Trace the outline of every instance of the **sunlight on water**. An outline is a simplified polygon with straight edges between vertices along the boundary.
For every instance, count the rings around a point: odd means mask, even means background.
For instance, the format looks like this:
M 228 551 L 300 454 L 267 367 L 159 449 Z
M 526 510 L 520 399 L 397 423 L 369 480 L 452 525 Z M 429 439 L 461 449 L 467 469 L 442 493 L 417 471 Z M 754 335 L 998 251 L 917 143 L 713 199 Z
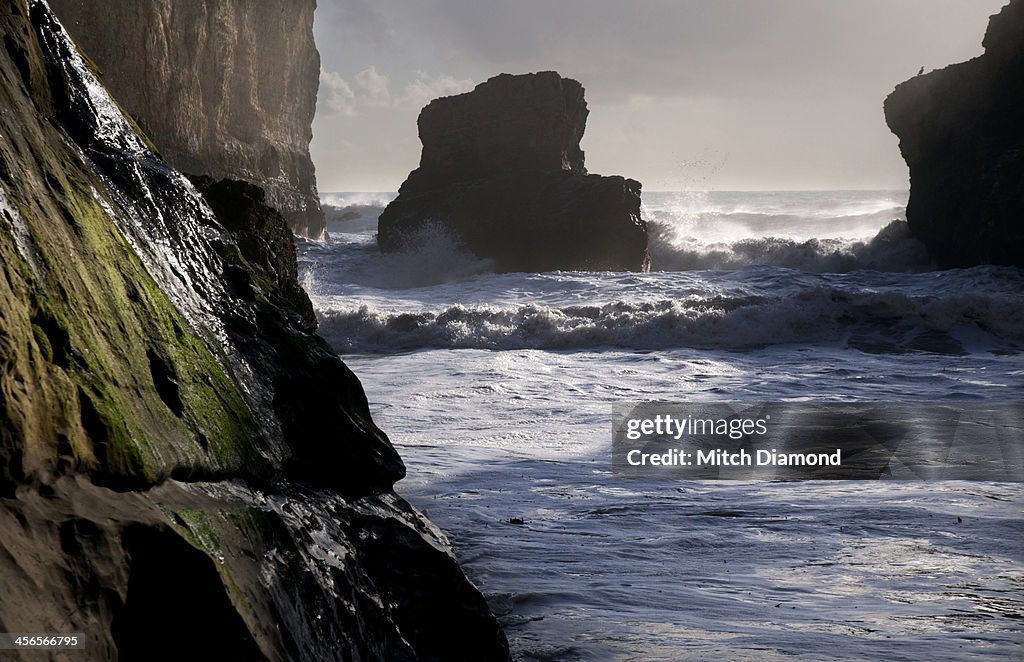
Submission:
M 326 338 L 340 350 L 365 385 L 375 418 L 399 448 L 410 470 L 398 489 L 451 535 L 464 565 L 505 625 L 517 656 L 525 660 L 756 660 L 1017 658 L 1021 650 L 1024 609 L 1024 504 L 1019 485 L 988 483 L 726 483 L 622 481 L 610 475 L 611 405 L 652 400 L 854 400 L 887 402 L 973 399 L 1020 400 L 1024 392 L 1024 319 L 1020 315 L 1024 277 L 1020 270 L 988 267 L 946 272 L 929 271 L 913 241 L 888 225 L 903 214 L 905 192 L 644 194 L 664 269 L 690 269 L 647 274 L 595 273 L 495 274 L 436 235 L 419 255 L 380 255 L 373 241 L 374 220 L 387 196 L 329 198 L 353 206 L 328 211 L 334 241 L 302 244 L 299 252 Z

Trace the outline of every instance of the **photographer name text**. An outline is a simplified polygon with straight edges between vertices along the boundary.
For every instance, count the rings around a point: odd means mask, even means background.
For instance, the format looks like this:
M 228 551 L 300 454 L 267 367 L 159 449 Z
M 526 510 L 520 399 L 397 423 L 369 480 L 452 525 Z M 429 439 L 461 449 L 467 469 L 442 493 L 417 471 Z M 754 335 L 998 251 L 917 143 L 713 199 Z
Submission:
M 753 454 L 745 450 L 729 451 L 718 449 L 698 450 L 691 452 L 674 449 L 653 453 L 635 449 L 628 452 L 626 456 L 627 463 L 631 466 L 721 467 L 738 466 L 842 466 L 842 450 L 837 448 L 833 453 L 782 453 L 775 450 L 757 450 Z

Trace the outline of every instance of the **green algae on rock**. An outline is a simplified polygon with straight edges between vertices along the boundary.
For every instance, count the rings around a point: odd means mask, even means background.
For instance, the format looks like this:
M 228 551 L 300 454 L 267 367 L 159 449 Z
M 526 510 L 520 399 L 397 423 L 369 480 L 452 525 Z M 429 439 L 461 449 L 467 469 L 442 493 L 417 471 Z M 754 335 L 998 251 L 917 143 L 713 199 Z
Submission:
M 83 632 L 88 642 L 81 659 L 179 659 L 195 649 L 195 641 L 165 633 L 222 634 L 202 655 L 217 653 L 240 659 L 507 659 L 507 643 L 479 593 L 463 575 L 442 535 L 390 490 L 405 470 L 386 436 L 373 424 L 359 380 L 313 331 L 315 321 L 295 278 L 294 254 L 283 243 L 251 236 L 252 232 L 288 233 L 283 222 L 253 190 L 210 184 L 201 194 L 188 179 L 162 162 L 124 117 L 43 0 L 0 0 L 0 289 L 0 586 L 0 630 Z M 253 216 L 244 222 L 225 213 L 223 195 L 244 201 Z

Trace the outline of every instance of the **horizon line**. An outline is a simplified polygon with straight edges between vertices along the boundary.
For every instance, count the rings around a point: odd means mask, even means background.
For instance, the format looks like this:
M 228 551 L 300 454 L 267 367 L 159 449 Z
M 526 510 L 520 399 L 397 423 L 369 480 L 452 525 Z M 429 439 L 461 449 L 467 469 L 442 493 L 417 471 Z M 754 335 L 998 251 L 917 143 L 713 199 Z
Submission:
M 905 188 L 798 188 L 724 189 L 711 188 L 707 189 L 674 189 L 644 190 L 643 193 L 709 193 L 713 192 L 726 193 L 819 193 L 838 192 L 891 192 L 910 193 L 910 187 Z M 398 190 L 334 190 L 330 191 L 319 191 L 317 195 L 356 194 L 398 194 Z

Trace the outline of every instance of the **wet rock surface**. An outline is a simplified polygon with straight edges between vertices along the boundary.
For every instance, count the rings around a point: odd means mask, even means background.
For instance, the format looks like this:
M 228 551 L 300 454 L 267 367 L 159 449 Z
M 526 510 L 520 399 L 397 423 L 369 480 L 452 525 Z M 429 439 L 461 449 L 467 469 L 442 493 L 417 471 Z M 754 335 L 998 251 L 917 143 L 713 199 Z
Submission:
M 280 216 L 264 205 L 259 190 L 242 183 L 196 179 L 200 189 L 157 157 L 127 122 L 42 0 L 0 0 L 0 79 L 0 331 L 0 630 L 8 632 L 83 632 L 88 646 L 75 659 L 179 659 L 196 651 L 185 633 L 222 633 L 204 652 L 239 659 L 307 660 L 406 659 L 507 659 L 505 639 L 478 592 L 460 572 L 445 537 L 390 490 L 405 469 L 386 436 L 372 423 L 362 385 L 313 329 L 315 321 L 296 281 L 294 255 Z
M 257 287 L 276 306 L 294 315 L 291 321 L 304 331 L 314 332 L 317 323 L 312 304 L 298 281 L 295 243 L 284 218 L 278 211 L 268 206 L 262 189 L 247 182 L 235 180 L 215 180 L 207 175 L 188 177 L 213 212 L 222 229 L 220 253 L 231 264 L 229 277 L 239 295 L 250 299 L 256 296 Z
M 156 145 L 169 164 L 182 171 L 251 182 L 267 190 L 267 203 L 282 212 L 295 233 L 319 239 L 326 230 L 317 195 L 314 167 L 309 152 L 319 79 L 319 56 L 312 34 L 315 0 L 106 0 L 54 0 L 50 3 L 72 36 L 101 71 L 103 82 Z
M 6 596 L 0 608 L 0 626 L 13 632 L 43 628 L 84 633 L 87 647 L 67 659 L 132 660 L 230 659 L 235 660 L 506 660 L 508 647 L 481 595 L 465 580 L 442 533 L 392 492 L 348 501 L 333 493 L 282 482 L 272 491 L 257 490 L 238 482 L 190 483 L 169 482 L 144 492 L 120 493 L 96 486 L 82 477 L 61 478 L 46 495 L 23 487 L 12 498 L 0 498 L 0 569 Z

